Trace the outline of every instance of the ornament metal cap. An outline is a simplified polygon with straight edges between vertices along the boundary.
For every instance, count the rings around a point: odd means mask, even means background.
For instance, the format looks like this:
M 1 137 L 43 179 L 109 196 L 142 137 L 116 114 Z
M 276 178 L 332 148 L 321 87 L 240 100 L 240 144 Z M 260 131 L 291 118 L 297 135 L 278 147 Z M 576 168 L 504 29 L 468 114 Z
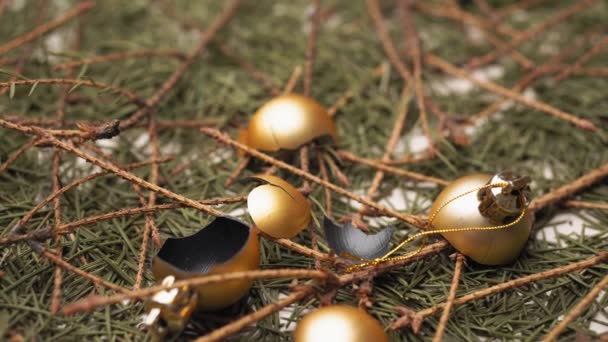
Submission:
M 511 221 L 527 207 L 530 195 L 530 189 L 529 185 L 531 178 L 527 176 L 521 176 L 510 171 L 506 171 L 497 174 L 489 180 L 487 184 L 491 184 L 506 183 L 506 186 L 493 188 L 489 187 L 481 189 L 477 195 L 480 202 L 478 208 L 481 214 L 495 224 L 502 224 Z
M 284 180 L 278 177 L 269 175 L 257 175 L 249 178 L 250 179 L 263 183 L 252 190 L 249 194 L 247 200 L 248 211 L 256 227 L 261 231 L 275 238 L 290 238 L 296 235 L 310 224 L 311 216 L 311 208 L 309 203 L 305 197 L 294 187 Z
M 150 332 L 154 340 L 162 341 L 182 331 L 195 308 L 198 302 L 198 297 L 197 292 L 190 287 L 185 286 L 160 291 L 145 303 L 147 313 L 144 317 L 142 324 L 143 327 Z M 164 286 L 172 286 L 175 282 L 175 276 L 166 276 L 161 283 Z
M 227 216 L 219 216 L 207 226 L 191 236 L 180 238 L 168 238 L 153 260 L 152 269 L 155 278 L 158 282 L 168 276 L 172 276 L 178 280 L 213 274 L 220 274 L 258 269 L 260 264 L 259 243 L 256 231 L 241 221 Z M 254 280 L 232 280 L 220 283 L 197 286 L 193 289 L 197 292 L 197 309 L 206 311 L 222 309 L 235 303 L 248 292 Z
M 252 118 L 246 130 L 239 132 L 238 141 L 256 149 L 267 151 L 277 151 L 281 149 L 293 150 L 317 138 L 324 136 L 330 136 L 335 142 L 337 138 L 337 132 L 334 122 L 322 105 L 309 97 L 293 93 L 279 96 L 274 98 L 259 108 Z

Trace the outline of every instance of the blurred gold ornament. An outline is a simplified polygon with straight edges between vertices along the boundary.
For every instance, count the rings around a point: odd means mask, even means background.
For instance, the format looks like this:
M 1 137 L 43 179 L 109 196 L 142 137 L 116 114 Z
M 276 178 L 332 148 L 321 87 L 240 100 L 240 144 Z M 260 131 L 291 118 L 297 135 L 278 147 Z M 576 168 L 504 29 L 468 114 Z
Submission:
M 373 318 L 364 311 L 355 307 L 346 305 L 331 305 L 316 310 L 306 315 L 298 324 L 294 333 L 294 342 L 383 342 L 389 340 L 387 335 L 378 321 Z
M 239 132 L 238 141 L 255 149 L 266 151 L 277 151 L 281 149 L 293 150 L 317 138 L 324 136 L 329 136 L 336 140 L 337 134 L 335 124 L 323 106 L 311 98 L 297 94 L 285 94 L 277 97 L 264 104 L 253 116 L 247 128 Z
M 153 260 L 152 271 L 156 280 L 160 281 L 168 276 L 173 276 L 178 280 L 191 278 L 206 275 L 221 274 L 258 269 L 260 264 L 259 243 L 256 231 L 239 220 L 229 217 L 220 216 L 207 226 L 191 236 L 177 239 L 172 238 L 168 239 Z M 248 292 L 254 280 L 232 280 L 223 282 L 199 286 L 195 288 L 197 295 L 197 308 L 206 311 L 222 309 L 235 303 Z
M 257 175 L 250 178 L 264 183 L 252 190 L 249 194 L 247 200 L 248 211 L 254 222 L 255 226 L 263 232 L 275 238 L 291 238 L 307 227 L 311 219 L 311 208 L 309 203 L 305 197 L 295 188 L 290 184 L 282 179 L 271 175 Z
M 431 230 L 460 230 L 458 231 L 441 233 L 455 248 L 478 263 L 488 265 L 497 265 L 510 263 L 517 258 L 528 239 L 533 221 L 533 215 L 527 211 L 529 189 L 528 184 L 531 179 L 506 172 L 494 176 L 487 174 L 475 174 L 462 177 L 449 184 L 438 196 L 431 207 Z M 486 186 L 491 184 L 503 184 L 503 186 Z M 509 226 L 501 229 L 503 225 Z M 470 191 L 476 189 L 480 191 Z

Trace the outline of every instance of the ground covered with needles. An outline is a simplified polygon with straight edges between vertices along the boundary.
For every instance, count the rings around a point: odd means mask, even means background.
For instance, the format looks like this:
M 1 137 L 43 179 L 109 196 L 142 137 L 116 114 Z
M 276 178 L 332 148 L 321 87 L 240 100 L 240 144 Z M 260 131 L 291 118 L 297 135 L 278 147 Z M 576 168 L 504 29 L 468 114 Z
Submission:
M 406 1 L 188 1 L 138 0 L 126 1 L 0 0 L 0 335 L 13 340 L 145 340 L 146 334 L 138 329 L 147 287 L 154 285 L 148 264 L 165 237 L 190 235 L 211 221 L 217 210 L 248 220 L 244 198 L 252 186 L 237 179 L 268 170 L 309 191 L 314 213 L 313 227 L 290 241 L 262 239 L 262 270 L 277 270 L 259 274 L 249 296 L 230 310 L 195 317 L 180 339 L 288 340 L 301 314 L 332 301 L 361 306 L 382 323 L 393 340 L 530 340 L 551 339 L 588 341 L 607 338 L 608 162 L 608 4 L 603 1 Z M 506 168 L 531 176 L 536 219 L 531 239 L 516 263 L 490 268 L 462 258 L 440 238 L 433 238 L 419 254 L 408 260 L 347 273 L 329 252 L 320 225 L 325 214 L 350 220 L 373 231 L 393 223 L 398 230 L 393 242 L 420 230 L 432 202 L 446 182 L 474 172 L 495 173 Z M 287 90 L 310 95 L 329 108 L 338 126 L 340 141 L 328 150 L 316 144 L 299 151 L 272 154 L 273 160 L 252 150 L 240 157 L 232 140 L 257 108 L 275 95 Z M 225 186 L 245 157 L 251 161 L 233 183 Z M 284 160 L 298 169 L 287 169 L 275 160 Z M 447 298 L 452 287 L 456 298 Z

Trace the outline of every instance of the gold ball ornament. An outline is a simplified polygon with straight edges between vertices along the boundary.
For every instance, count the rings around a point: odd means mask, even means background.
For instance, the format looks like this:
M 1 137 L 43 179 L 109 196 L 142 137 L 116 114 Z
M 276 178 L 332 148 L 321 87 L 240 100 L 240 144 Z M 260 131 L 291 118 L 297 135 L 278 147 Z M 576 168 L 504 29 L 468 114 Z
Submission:
M 310 204 L 306 198 L 293 186 L 279 177 L 268 175 L 256 175 L 251 178 L 264 184 L 253 189 L 249 194 L 247 200 L 248 211 L 256 227 L 261 231 L 275 238 L 292 238 L 309 225 L 311 218 L 311 209 Z
M 323 106 L 311 98 L 297 94 L 286 94 L 274 98 L 259 108 L 252 118 L 247 128 L 239 132 L 238 138 L 240 142 L 253 148 L 265 151 L 277 151 L 281 149 L 293 150 L 321 136 L 329 136 L 336 140 L 337 132 L 334 122 Z
M 362 310 L 352 306 L 344 305 L 331 305 L 316 310 L 306 315 L 298 324 L 294 333 L 294 342 L 384 342 L 389 340 L 387 335 L 378 321 Z
M 527 200 L 523 192 L 504 193 L 503 188 L 491 188 L 487 187 L 479 191 L 474 191 L 462 196 L 466 192 L 482 187 L 487 184 L 505 182 L 503 176 L 507 174 L 507 178 L 519 180 L 522 191 L 527 192 L 527 186 L 528 178 L 505 173 L 494 176 L 487 174 L 474 174 L 462 177 L 454 181 L 444 188 L 432 205 L 430 215 L 433 219 L 431 223 L 431 229 L 439 230 L 472 227 L 489 227 L 507 224 L 516 220 L 526 208 Z M 452 246 L 462 253 L 478 263 L 488 265 L 495 265 L 508 264 L 515 260 L 520 253 L 528 239 L 533 221 L 533 215 L 527 211 L 519 221 L 511 227 L 493 230 L 474 230 L 455 232 L 441 233 Z M 450 200 L 454 200 L 446 205 Z M 484 196 L 480 197 L 482 192 Z

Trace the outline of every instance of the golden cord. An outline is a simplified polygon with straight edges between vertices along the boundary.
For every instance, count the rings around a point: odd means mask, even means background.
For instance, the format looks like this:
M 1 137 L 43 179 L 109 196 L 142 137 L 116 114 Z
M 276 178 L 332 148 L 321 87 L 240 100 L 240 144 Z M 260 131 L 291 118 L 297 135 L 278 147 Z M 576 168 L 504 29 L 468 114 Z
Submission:
M 454 228 L 430 230 L 423 231 L 406 238 L 399 243 L 382 257 L 372 260 L 355 257 L 358 261 L 364 261 L 362 264 L 354 265 L 347 268 L 345 272 L 351 272 L 369 266 L 373 266 L 387 262 L 407 259 L 413 257 L 421 251 L 425 245 L 426 239 L 428 235 L 446 233 L 471 231 L 495 230 L 508 228 L 517 224 L 522 220 L 526 213 L 526 207 L 522 206 L 522 210 L 519 216 L 513 221 L 503 225 L 479 227 L 470 227 Z M 440 206 L 429 218 L 428 227 L 432 227 L 432 223 L 439 212 L 452 202 L 474 192 L 487 188 L 495 188 L 499 187 L 503 188 L 509 185 L 505 182 L 489 184 L 467 191 L 452 198 Z M 407 244 L 418 237 L 425 237 L 417 250 L 401 256 L 389 257 Z M 346 255 L 352 257 L 352 255 Z

